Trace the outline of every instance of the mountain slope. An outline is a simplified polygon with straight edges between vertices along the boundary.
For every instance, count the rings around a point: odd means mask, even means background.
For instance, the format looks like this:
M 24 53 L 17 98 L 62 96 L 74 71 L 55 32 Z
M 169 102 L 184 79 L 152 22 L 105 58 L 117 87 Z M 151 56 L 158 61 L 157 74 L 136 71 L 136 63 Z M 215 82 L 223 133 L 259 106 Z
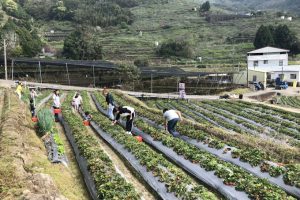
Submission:
M 294 0 L 263 0 L 265 1 L 257 0 L 211 0 L 212 3 L 229 8 L 233 10 L 266 10 L 283 11 L 287 12 L 285 11 L 293 12 L 299 14 L 300 14 L 300 1 Z

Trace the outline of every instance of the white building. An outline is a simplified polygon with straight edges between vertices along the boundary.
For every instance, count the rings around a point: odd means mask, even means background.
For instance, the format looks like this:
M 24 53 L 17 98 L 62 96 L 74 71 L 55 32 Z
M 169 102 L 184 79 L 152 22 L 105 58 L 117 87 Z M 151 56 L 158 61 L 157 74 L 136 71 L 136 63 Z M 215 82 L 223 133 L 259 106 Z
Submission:
M 277 66 L 287 66 L 288 64 L 288 54 L 289 50 L 282 49 L 271 47 L 263 47 L 265 48 L 258 49 L 247 53 L 247 58 L 248 68 L 259 68 Z
M 234 75 L 233 82 L 237 84 L 247 84 L 247 76 L 248 78 L 248 82 L 262 82 L 265 86 L 268 82 L 272 82 L 278 77 L 283 77 L 283 80 L 287 82 L 292 83 L 296 81 L 299 85 L 300 81 L 300 65 L 288 65 L 288 54 L 289 50 L 282 49 L 271 47 L 263 47 L 265 48 L 258 49 L 247 53 L 247 62 L 248 70 Z

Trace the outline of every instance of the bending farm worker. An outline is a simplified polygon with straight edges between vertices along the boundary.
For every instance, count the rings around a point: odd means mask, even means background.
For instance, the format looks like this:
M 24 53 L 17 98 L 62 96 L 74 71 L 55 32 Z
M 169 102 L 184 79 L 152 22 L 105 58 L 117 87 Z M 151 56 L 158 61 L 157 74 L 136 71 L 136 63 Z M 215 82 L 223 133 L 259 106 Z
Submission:
M 92 117 L 92 115 L 88 112 L 83 113 L 86 114 L 84 116 L 84 120 L 89 121 L 91 121 Z
M 120 107 L 122 106 L 114 108 L 116 113 L 117 113 L 116 118 L 113 122 L 115 125 L 120 118 L 121 117 L 126 117 L 126 133 L 132 135 L 131 131 L 133 126 L 133 120 L 135 116 L 135 112 L 134 108 L 127 106 Z
M 111 94 L 108 89 L 105 88 L 103 91 L 103 95 L 106 97 L 106 101 L 108 106 L 107 114 L 110 119 L 113 120 L 114 120 L 114 116 L 113 111 L 115 106 L 114 105 L 114 99 L 112 95 Z
M 176 110 L 172 110 L 164 109 L 163 112 L 163 116 L 165 120 L 165 130 L 169 130 L 167 131 L 175 137 L 178 137 L 180 135 L 175 129 L 176 125 L 178 121 L 182 120 L 181 112 Z
M 16 92 L 19 98 L 20 100 L 22 96 L 23 87 L 22 89 L 22 86 L 23 84 L 20 82 L 19 82 L 15 92 Z

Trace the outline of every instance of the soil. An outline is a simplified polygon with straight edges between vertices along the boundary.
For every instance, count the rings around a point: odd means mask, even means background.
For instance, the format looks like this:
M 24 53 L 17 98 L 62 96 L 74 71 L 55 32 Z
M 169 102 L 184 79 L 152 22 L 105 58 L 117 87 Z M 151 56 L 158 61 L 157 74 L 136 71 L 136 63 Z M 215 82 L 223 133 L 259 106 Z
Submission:
M 88 93 L 89 101 L 90 104 L 93 111 L 97 111 L 96 105 L 95 105 L 90 93 Z
M 5 200 L 15 199 L 46 200 L 50 199 L 63 200 L 68 199 L 61 195 L 61 194 L 54 183 L 53 179 L 38 166 L 31 165 L 38 160 L 41 162 L 47 161 L 43 145 L 36 135 L 31 121 L 29 112 L 26 105 L 17 98 L 15 94 L 11 92 L 7 92 L 7 97 L 3 108 L 0 132 L 0 199 Z M 34 166 L 36 169 L 40 168 L 40 172 L 34 172 Z M 0 105 L 3 105 L 3 94 L 0 101 Z

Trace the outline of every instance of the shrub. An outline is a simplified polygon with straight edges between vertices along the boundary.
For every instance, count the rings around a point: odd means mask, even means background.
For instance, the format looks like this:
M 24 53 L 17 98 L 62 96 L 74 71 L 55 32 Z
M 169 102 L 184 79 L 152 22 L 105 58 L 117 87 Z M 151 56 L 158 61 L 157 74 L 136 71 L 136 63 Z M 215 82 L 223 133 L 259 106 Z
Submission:
M 187 41 L 183 40 L 170 40 L 168 41 L 163 43 L 159 49 L 158 49 L 157 53 L 159 56 L 168 57 L 174 56 L 181 57 L 189 58 L 193 57 L 193 51 L 190 44 Z
M 141 59 L 137 59 L 134 61 L 134 65 L 138 67 L 148 67 L 149 65 L 149 60 L 145 58 L 139 58 Z
M 38 124 L 37 122 L 38 128 L 38 130 L 39 134 L 44 135 L 48 132 L 51 131 L 54 123 L 54 118 L 53 114 L 50 109 L 43 109 L 39 111 L 37 115 L 38 119 Z

